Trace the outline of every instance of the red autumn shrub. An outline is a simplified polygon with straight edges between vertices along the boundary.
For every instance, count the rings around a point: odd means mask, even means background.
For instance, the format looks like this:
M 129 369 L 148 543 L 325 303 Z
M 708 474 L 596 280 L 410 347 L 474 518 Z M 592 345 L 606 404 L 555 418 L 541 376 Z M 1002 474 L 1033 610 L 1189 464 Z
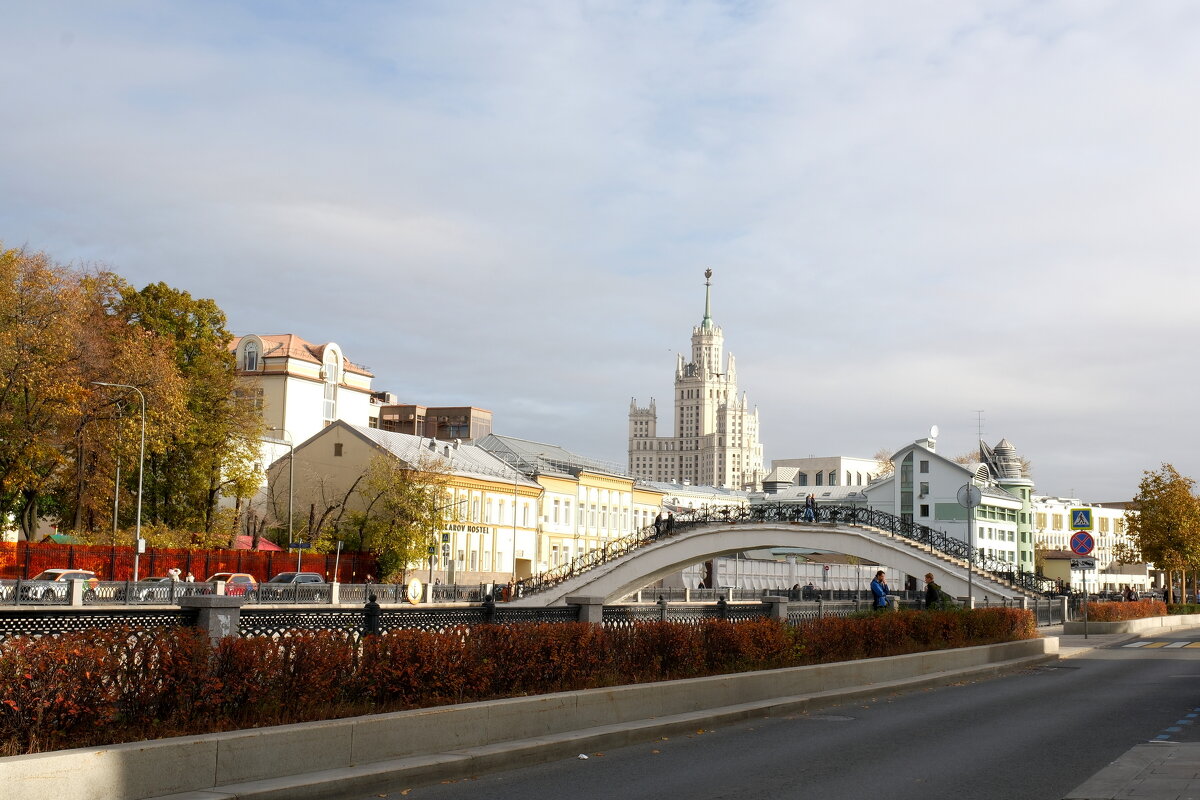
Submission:
M 582 623 L 477 626 L 438 633 L 402 629 L 356 642 L 337 631 L 304 632 L 282 637 L 228 638 L 211 648 L 204 633 L 186 628 L 151 633 L 116 630 L 33 639 L 18 637 L 0 642 L 0 753 L 10 754 L 319 719 L 520 695 L 882 656 L 1032 637 L 1035 631 L 1031 613 L 1013 608 L 890 613 L 812 620 L 794 628 L 769 619 L 735 623 L 712 619 L 698 625 L 651 621 L 617 629 Z
M 1168 615 L 1167 604 L 1160 600 L 1138 600 L 1129 602 L 1114 602 L 1094 603 L 1088 604 L 1088 619 L 1097 622 L 1120 621 Z

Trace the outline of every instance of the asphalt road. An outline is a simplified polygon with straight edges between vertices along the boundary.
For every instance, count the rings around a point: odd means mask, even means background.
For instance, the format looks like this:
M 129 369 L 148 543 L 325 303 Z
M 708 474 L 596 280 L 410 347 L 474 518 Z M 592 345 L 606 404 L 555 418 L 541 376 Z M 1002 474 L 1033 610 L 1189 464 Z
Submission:
M 1200 708 L 1200 648 L 1134 648 L 1120 645 L 995 679 L 889 695 L 800 715 L 758 720 L 621 749 L 438 785 L 408 787 L 380 796 L 435 800 L 569 797 L 573 800 L 641 799 L 742 800 L 812 797 L 828 800 L 967 798 L 974 800 L 1057 800 L 1135 745 L 1154 740 L 1197 741 L 1200 726 L 1180 721 Z M 1200 638 L 1200 632 L 1189 631 L 1155 641 L 1189 643 Z

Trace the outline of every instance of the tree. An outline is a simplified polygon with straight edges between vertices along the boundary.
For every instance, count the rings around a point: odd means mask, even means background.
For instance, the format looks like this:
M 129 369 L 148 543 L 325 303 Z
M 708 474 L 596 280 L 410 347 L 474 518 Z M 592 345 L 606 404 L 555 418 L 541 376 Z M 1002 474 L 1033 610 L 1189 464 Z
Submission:
M 86 394 L 80 383 L 81 358 L 79 349 L 82 297 L 76 277 L 66 268 L 53 264 L 45 254 L 0 248 L 0 527 L 16 519 L 26 540 L 34 537 L 41 503 L 70 460 L 66 442 Z
M 1128 510 L 1125 516 L 1129 543 L 1118 543 L 1116 550 L 1117 559 L 1125 563 L 1152 562 L 1157 568 L 1169 570 L 1168 585 L 1172 584 L 1171 575 L 1174 571 L 1195 570 L 1200 564 L 1200 501 L 1193 493 L 1194 479 L 1180 475 L 1172 465 L 1164 463 L 1158 471 L 1145 471 L 1135 501 L 1137 508 Z
M 365 471 L 349 490 L 347 501 L 340 506 L 346 511 L 340 515 L 334 528 L 343 539 L 357 543 L 359 548 L 376 554 L 383 580 L 403 582 L 409 567 L 422 561 L 427 556 L 427 547 L 435 545 L 444 524 L 444 510 L 439 505 L 448 478 L 445 467 L 433 460 L 412 466 L 389 454 L 379 454 L 370 461 Z
M 891 458 L 894 451 L 884 448 L 880 448 L 873 456 L 876 462 L 876 467 L 875 478 L 883 478 L 889 476 L 894 473 L 894 465 Z
M 235 360 L 229 348 L 233 336 L 225 329 L 225 316 L 213 300 L 192 298 L 188 293 L 157 282 L 137 292 L 127 288 L 121 293 L 120 314 L 127 323 L 143 328 L 168 342 L 183 385 L 186 402 L 179 429 L 171 433 L 163 449 L 148 458 L 146 494 L 148 519 L 176 528 L 190 528 L 212 532 L 220 496 L 246 496 L 258 487 L 256 443 L 265 426 L 251 401 L 235 392 Z

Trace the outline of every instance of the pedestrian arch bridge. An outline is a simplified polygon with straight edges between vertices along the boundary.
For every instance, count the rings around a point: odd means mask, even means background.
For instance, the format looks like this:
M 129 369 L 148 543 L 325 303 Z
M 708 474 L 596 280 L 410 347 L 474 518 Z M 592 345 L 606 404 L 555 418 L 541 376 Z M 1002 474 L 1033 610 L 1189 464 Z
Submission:
M 837 552 L 887 566 L 918 577 L 932 571 L 945 592 L 962 597 L 968 596 L 968 558 L 981 555 L 961 541 L 934 530 L 867 509 L 847 507 L 821 507 L 815 521 L 804 521 L 798 508 L 783 506 L 703 513 L 679 521 L 670 535 L 657 536 L 651 527 L 520 583 L 520 595 L 509 606 L 540 607 L 564 604 L 568 596 L 601 597 L 612 603 L 688 566 L 717 557 L 745 551 L 776 548 L 799 548 Z M 1047 588 L 1039 576 L 1011 572 L 1012 563 L 975 559 L 970 586 L 976 599 L 1028 597 Z

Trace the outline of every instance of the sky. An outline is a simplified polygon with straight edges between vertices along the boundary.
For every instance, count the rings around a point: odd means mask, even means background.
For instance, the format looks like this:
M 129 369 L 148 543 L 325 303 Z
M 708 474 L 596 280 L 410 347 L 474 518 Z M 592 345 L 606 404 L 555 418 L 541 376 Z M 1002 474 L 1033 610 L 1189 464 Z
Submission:
M 766 459 L 893 452 L 939 426 L 938 452 L 953 456 L 1006 437 L 1032 465 L 1037 492 L 1099 502 L 1131 499 L 1144 472 L 1166 463 L 1200 478 L 1200 439 L 1189 421 L 1197 405 L 1200 143 L 1200 5 L 1190 2 L 573 2 L 566 0 L 483 2 L 7 2 L 0 2 L 0 245 L 44 251 L 60 263 L 113 270 L 137 287 L 159 281 L 219 303 L 234 334 L 294 333 L 317 344 L 332 341 L 375 374 L 374 388 L 423 405 L 475 405 L 494 411 L 496 432 L 560 445 L 590 457 L 626 463 L 629 400 L 658 399 L 660 431 L 670 430 L 673 365 L 704 313 L 704 269 L 713 268 L 713 316 L 737 362 L 740 387 L 759 410 Z

